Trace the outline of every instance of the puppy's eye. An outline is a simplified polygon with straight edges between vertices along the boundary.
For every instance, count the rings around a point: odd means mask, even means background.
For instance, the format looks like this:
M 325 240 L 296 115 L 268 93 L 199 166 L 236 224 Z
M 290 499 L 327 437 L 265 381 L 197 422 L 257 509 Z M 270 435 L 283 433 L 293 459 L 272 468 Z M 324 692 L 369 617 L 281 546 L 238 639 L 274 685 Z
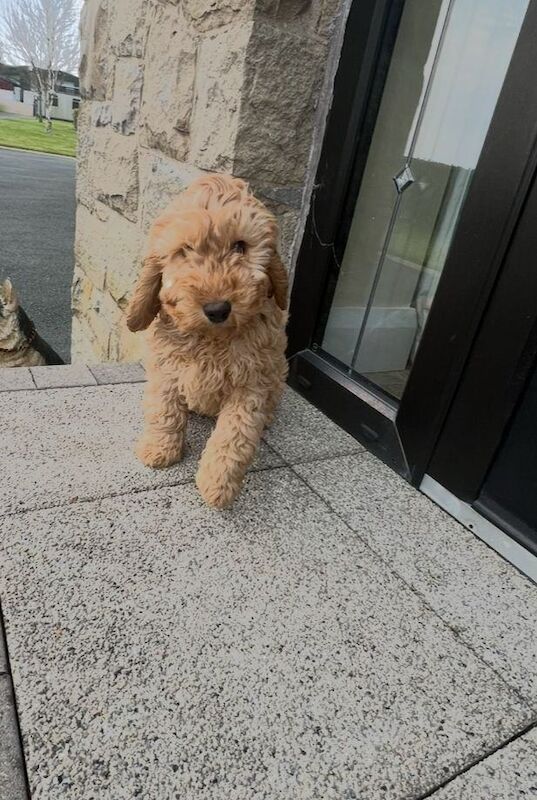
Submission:
M 237 241 L 232 245 L 231 252 L 235 253 L 244 254 L 246 250 L 246 242 L 245 242 L 241 240 Z
M 170 299 L 165 301 L 165 305 L 172 307 L 175 307 L 177 304 L 177 300 L 173 299 Z

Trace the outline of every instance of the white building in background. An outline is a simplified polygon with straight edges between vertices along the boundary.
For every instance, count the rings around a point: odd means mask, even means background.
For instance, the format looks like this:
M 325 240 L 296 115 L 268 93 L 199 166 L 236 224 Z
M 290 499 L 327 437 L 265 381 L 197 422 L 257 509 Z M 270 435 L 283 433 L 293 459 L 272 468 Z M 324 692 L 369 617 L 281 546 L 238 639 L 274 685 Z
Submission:
M 13 114 L 29 117 L 37 116 L 39 112 L 40 95 L 37 91 L 24 89 L 16 79 L 2 76 L 2 65 L 0 65 L 0 110 Z M 80 99 L 78 83 L 78 77 L 62 72 L 54 93 L 51 117 L 54 120 L 73 121 L 74 111 L 79 107 Z M 41 111 L 44 115 L 44 106 Z

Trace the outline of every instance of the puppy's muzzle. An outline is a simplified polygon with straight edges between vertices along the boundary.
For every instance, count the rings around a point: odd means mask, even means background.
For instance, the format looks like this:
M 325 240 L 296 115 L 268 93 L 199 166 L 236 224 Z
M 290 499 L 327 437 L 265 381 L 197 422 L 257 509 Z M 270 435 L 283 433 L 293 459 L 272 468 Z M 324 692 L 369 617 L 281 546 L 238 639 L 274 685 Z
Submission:
M 203 309 L 204 313 L 211 323 L 217 324 L 222 323 L 228 318 L 231 311 L 231 304 L 227 301 L 217 301 L 212 303 L 204 304 Z

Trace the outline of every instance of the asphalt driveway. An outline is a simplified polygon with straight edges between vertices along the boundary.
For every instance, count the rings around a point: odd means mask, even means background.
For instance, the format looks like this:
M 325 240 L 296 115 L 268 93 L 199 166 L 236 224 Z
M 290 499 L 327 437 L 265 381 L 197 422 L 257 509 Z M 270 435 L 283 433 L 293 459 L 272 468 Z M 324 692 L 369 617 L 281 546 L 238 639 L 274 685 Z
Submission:
M 74 262 L 75 196 L 75 159 L 0 148 L 0 279 L 10 276 L 16 287 L 23 306 L 35 324 L 39 333 L 67 362 L 70 358 L 71 326 L 70 293 Z

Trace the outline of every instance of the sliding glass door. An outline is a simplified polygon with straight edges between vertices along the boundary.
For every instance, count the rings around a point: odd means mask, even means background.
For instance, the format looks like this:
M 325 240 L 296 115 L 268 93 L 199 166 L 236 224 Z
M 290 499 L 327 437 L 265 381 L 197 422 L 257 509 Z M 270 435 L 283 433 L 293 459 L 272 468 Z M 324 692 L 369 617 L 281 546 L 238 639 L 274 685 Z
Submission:
M 348 371 L 362 374 L 395 398 L 402 396 L 454 235 L 527 9 L 527 0 L 409 0 L 404 6 L 338 278 L 320 348 L 341 362 Z
M 537 0 L 354 0 L 350 13 L 325 138 L 293 287 L 290 331 L 291 381 L 296 388 L 410 480 L 418 484 L 424 474 L 455 393 L 535 171 L 537 99 L 536 69 Z

